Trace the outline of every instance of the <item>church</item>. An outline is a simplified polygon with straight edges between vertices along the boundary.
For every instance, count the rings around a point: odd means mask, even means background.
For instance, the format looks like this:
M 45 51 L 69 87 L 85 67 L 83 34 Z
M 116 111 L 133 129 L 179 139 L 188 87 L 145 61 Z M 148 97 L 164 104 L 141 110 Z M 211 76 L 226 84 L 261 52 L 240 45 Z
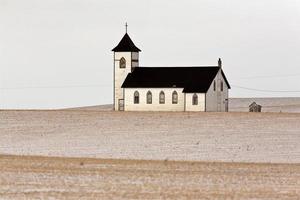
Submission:
M 180 67 L 143 67 L 139 66 L 139 53 L 141 50 L 136 46 L 129 36 L 127 31 L 117 46 L 111 50 L 114 52 L 114 110 L 119 111 L 196 111 L 203 112 L 207 111 L 214 112 L 228 112 L 228 91 L 230 87 L 229 83 L 222 69 L 222 62 L 219 58 L 217 66 L 202 66 Z

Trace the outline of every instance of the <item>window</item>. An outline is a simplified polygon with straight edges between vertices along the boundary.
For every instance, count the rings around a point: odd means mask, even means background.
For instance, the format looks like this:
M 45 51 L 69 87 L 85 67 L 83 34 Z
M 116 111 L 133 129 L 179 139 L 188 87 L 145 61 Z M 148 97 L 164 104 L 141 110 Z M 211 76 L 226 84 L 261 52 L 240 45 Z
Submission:
M 140 92 L 136 91 L 134 93 L 134 104 L 139 104 L 139 93 Z
M 165 94 L 162 90 L 159 95 L 159 103 L 161 104 L 165 104 Z
M 172 104 L 177 104 L 178 102 L 178 95 L 176 91 L 175 90 L 172 94 Z
M 152 94 L 149 90 L 147 93 L 147 98 L 146 96 L 147 100 L 147 104 L 152 104 Z
M 220 88 L 221 86 L 221 91 L 223 91 L 223 81 L 221 81 L 221 85 Z
M 192 105 L 198 105 L 198 98 L 197 94 L 194 94 L 192 98 Z
M 124 57 L 122 57 L 119 62 L 119 63 L 120 66 L 118 67 L 122 68 L 126 68 L 126 61 Z
M 215 92 L 216 90 L 216 81 L 214 81 L 213 86 Z

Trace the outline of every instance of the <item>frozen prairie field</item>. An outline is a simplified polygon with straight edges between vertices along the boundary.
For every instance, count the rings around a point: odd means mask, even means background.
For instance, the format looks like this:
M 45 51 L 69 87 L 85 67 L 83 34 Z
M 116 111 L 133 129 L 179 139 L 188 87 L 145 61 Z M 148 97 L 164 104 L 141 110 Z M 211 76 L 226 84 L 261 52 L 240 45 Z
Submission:
M 244 163 L 221 163 L 193 162 L 117 160 L 105 159 L 71 158 L 39 157 L 33 156 L 0 156 L 0 200 L 31 199 L 98 199 L 138 199 L 142 200 L 149 199 L 210 199 L 214 200 L 233 199 L 243 200 L 250 199 L 294 200 L 299 199 L 300 195 L 300 164 L 266 164 Z
M 0 111 L 0 154 L 81 157 L 110 158 L 121 159 L 167 160 L 216 161 L 294 163 L 300 163 L 300 114 L 293 113 L 187 113 L 179 112 L 175 113 L 165 112 L 117 112 L 88 109 L 73 110 L 39 111 Z

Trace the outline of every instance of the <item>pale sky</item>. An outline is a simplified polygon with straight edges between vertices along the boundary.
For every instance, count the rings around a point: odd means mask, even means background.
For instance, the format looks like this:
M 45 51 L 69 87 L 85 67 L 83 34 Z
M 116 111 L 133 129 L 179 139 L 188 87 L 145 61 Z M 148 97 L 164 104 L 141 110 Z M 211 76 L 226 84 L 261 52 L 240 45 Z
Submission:
M 230 97 L 257 97 L 300 96 L 300 0 L 197 0 L 100 0 L 0 0 L 0 108 L 57 108 L 108 104 L 112 104 L 113 56 L 111 49 L 117 45 L 125 31 L 125 22 L 129 23 L 128 32 L 134 42 L 142 51 L 140 55 L 140 66 L 189 66 L 216 65 L 219 57 L 223 59 L 223 69 L 232 87 L 230 91 Z M 262 90 L 281 91 L 295 91 L 293 92 L 265 92 L 242 89 L 235 86 L 245 87 Z

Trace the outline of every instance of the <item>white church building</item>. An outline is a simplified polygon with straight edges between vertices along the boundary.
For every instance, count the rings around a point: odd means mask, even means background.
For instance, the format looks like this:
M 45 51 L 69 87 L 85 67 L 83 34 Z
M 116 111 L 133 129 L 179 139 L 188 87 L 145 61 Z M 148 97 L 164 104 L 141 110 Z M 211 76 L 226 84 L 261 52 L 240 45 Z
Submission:
M 203 111 L 224 112 L 228 111 L 228 92 L 230 86 L 222 69 L 222 62 L 220 58 L 217 66 L 204 66 L 182 67 L 143 67 L 139 66 L 139 55 L 140 49 L 136 47 L 127 32 L 116 47 L 112 50 L 114 53 L 114 110 L 123 111 Z

